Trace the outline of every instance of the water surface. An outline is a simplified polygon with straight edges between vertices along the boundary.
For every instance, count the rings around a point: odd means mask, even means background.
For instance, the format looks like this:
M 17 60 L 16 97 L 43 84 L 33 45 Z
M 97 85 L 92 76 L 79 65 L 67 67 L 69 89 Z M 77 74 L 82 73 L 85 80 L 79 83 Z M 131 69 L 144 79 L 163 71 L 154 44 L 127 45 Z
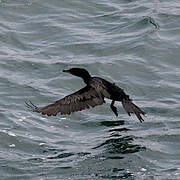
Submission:
M 0 0 L 0 6 L 0 141 L 0 172 L 2 180 L 21 179 L 35 179 L 39 180 L 52 179 L 125 179 L 132 180 L 137 179 L 150 180 L 155 179 L 172 180 L 180 178 L 180 123 L 179 119 L 180 115 L 180 60 L 180 4 L 178 0 L 146 0 L 122 0 L 84 1 L 78 0 L 74 1 L 27 0 Z M 94 75 L 100 76 L 114 82 L 125 90 L 143 110 L 147 112 L 144 123 L 140 123 L 135 116 L 129 117 L 124 111 L 120 103 L 115 103 L 118 107 L 119 117 L 115 117 L 109 107 L 111 103 L 108 99 L 104 105 L 67 116 L 47 117 L 26 110 L 24 100 L 30 100 L 37 105 L 45 105 L 63 97 L 84 86 L 82 80 L 62 72 L 63 68 L 80 67 L 86 68 Z

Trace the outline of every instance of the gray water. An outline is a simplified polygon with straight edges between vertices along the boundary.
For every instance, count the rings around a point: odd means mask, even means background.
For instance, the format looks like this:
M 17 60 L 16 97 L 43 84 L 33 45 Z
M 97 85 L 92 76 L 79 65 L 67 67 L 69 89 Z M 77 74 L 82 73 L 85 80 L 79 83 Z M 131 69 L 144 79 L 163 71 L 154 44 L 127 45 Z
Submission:
M 180 0 L 74 0 L 0 0 L 0 7 L 0 179 L 7 180 L 33 179 L 37 180 L 58 179 L 98 179 L 161 180 L 168 180 L 180 179 L 180 80 Z M 84 85 L 81 79 L 62 72 L 63 69 L 67 69 L 72 67 L 80 67 L 87 68 L 93 75 L 100 76 L 119 85 L 147 114 L 144 123 L 140 123 L 134 115 L 129 117 L 124 111 L 120 103 L 116 103 L 120 117 L 115 117 L 109 106 L 111 102 L 107 100 L 105 105 L 75 113 L 69 116 L 48 117 L 28 111 L 25 105 L 24 100 L 30 100 L 37 105 L 41 106 L 55 101 L 77 90 Z

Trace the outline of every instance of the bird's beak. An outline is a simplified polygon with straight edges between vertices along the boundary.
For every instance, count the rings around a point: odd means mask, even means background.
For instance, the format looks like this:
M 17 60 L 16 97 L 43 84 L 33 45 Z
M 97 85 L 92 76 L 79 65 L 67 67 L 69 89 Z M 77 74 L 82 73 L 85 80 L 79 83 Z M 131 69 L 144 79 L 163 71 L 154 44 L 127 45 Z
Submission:
M 70 73 L 70 74 L 72 73 L 68 70 L 63 70 L 63 72 Z

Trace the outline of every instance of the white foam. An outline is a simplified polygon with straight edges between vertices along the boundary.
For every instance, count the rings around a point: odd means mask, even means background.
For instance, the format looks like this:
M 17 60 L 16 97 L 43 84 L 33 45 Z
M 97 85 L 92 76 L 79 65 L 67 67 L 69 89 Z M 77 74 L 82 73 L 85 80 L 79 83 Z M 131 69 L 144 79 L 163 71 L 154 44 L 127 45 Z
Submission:
M 141 168 L 141 172 L 142 171 L 144 172 L 148 170 L 144 168 Z
M 15 133 L 9 132 L 8 131 L 8 135 L 16 137 L 15 136 L 17 135 Z
M 15 144 L 10 144 L 9 147 L 13 148 L 14 146 L 15 148 Z
M 39 143 L 40 147 L 41 146 L 45 145 L 45 143 Z

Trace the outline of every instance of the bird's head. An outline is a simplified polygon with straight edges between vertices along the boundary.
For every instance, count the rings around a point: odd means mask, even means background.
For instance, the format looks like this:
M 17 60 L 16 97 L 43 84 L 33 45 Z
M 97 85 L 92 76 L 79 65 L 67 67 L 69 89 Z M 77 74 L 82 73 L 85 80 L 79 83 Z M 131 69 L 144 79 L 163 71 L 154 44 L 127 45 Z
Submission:
M 89 73 L 86 69 L 80 68 L 70 68 L 72 69 L 64 70 L 62 71 L 73 75 L 76 76 L 83 78 L 83 79 L 85 82 L 91 78 L 90 74 Z

